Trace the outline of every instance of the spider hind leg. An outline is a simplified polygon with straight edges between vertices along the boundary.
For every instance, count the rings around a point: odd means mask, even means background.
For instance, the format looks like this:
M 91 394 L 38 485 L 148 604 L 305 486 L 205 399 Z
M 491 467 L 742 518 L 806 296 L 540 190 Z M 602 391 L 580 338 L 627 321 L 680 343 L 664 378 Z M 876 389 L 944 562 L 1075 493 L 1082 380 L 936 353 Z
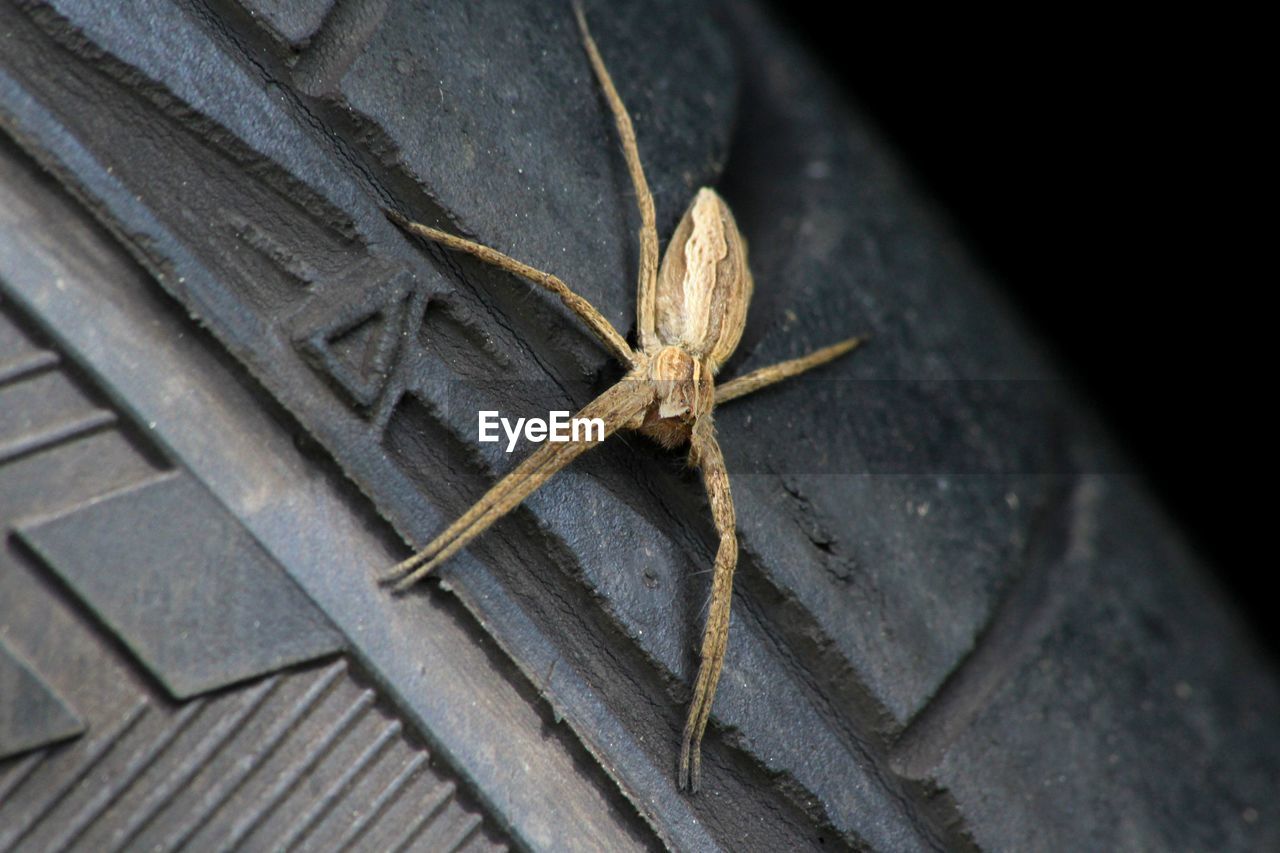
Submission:
M 683 735 L 680 757 L 679 786 L 697 793 L 701 779 L 701 742 L 708 723 L 728 644 L 733 577 L 738 557 L 735 511 L 724 459 L 707 419 L 698 422 L 693 433 L 691 459 L 701 472 L 719 539 L 715 560 L 710 601 L 701 649 L 701 659 Z

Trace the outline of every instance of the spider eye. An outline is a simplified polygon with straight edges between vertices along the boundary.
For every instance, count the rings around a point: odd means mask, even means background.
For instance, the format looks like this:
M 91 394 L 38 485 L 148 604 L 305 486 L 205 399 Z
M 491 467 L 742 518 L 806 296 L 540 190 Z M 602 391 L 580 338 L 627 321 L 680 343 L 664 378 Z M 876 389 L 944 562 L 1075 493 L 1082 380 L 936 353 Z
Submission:
M 659 417 L 664 418 L 683 417 L 687 419 L 687 417 L 691 411 L 691 407 L 683 394 L 675 393 L 660 402 L 659 409 Z

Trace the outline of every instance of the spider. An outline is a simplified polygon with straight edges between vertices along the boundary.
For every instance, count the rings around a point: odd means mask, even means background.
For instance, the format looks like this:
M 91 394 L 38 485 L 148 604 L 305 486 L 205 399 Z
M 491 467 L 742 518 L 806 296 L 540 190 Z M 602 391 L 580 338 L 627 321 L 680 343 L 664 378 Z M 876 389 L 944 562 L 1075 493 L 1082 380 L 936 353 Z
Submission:
M 701 188 L 682 217 L 660 262 L 654 209 L 630 117 L 610 77 L 579 5 L 573 4 L 586 53 L 615 122 L 638 205 L 641 222 L 637 310 L 638 348 L 633 348 L 596 308 L 554 275 L 529 266 L 488 247 L 386 211 L 389 217 L 407 232 L 469 255 L 553 292 L 627 369 L 625 377 L 583 408 L 576 417 L 603 419 L 606 438 L 619 429 L 636 430 L 669 449 L 689 445 L 689 464 L 700 471 L 719 539 L 697 677 L 683 732 L 678 781 L 681 788 L 696 792 L 700 786 L 702 741 L 725 656 L 729 631 L 732 582 L 737 560 L 735 513 L 728 475 L 712 421 L 714 407 L 830 361 L 856 348 L 863 340 L 856 337 L 752 372 L 716 387 L 714 377 L 740 341 L 753 288 L 745 242 L 725 201 L 711 188 Z M 544 443 L 423 549 L 394 568 L 384 580 L 400 592 L 419 581 L 513 509 L 551 477 L 600 441 L 585 438 L 576 442 Z

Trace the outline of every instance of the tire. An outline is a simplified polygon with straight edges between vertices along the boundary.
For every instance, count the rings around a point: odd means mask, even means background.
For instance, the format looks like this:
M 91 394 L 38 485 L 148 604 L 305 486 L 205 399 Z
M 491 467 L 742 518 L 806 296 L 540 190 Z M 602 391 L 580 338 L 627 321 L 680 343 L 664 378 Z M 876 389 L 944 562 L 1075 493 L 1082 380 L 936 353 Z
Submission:
M 757 293 L 730 376 L 860 333 L 874 343 L 817 374 L 728 405 L 716 417 L 733 480 L 741 547 L 730 649 L 704 750 L 703 793 L 677 792 L 674 769 L 716 539 L 700 486 L 679 458 L 636 440 L 613 441 L 565 471 L 410 596 L 390 597 L 375 578 L 467 507 L 512 457 L 473 438 L 478 404 L 525 416 L 578 407 L 621 375 L 556 301 L 468 260 L 404 238 L 382 208 L 459 232 L 561 276 L 623 330 L 633 328 L 636 213 L 613 129 L 581 50 L 568 4 L 143 2 L 103 16 L 86 2 L 10 3 L 0 20 L 0 523 L 0 850 L 173 848 L 458 849 L 1280 849 L 1280 698 L 1275 673 L 1193 554 L 993 287 L 854 110 L 754 4 L 594 3 L 587 14 L 634 121 L 665 236 L 699 185 L 720 188 L 749 240 Z

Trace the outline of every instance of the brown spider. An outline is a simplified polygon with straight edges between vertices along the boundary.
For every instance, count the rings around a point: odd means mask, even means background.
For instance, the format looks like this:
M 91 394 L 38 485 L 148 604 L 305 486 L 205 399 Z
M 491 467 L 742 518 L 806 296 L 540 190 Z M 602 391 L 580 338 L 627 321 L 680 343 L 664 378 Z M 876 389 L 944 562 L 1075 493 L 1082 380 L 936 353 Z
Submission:
M 637 317 L 639 349 L 635 351 L 599 311 L 555 276 L 533 268 L 481 244 L 387 213 L 394 221 L 409 232 L 473 256 L 554 292 L 629 370 L 624 378 L 583 408 L 576 417 L 603 419 L 606 437 L 619 429 L 638 430 L 669 449 L 690 443 L 689 462 L 701 472 L 719 538 L 699 670 L 683 734 L 678 783 L 696 793 L 700 783 L 700 748 L 727 648 L 732 582 L 737 560 L 735 513 L 725 463 L 714 433 L 712 413 L 715 406 L 803 372 L 847 353 L 862 342 L 857 337 L 753 372 L 716 387 L 713 378 L 740 340 L 753 287 L 745 242 L 725 201 L 711 188 L 701 188 L 677 227 L 660 266 L 653 200 L 645 178 L 631 121 L 589 32 L 583 11 L 575 4 L 575 12 L 587 54 L 616 123 L 641 216 Z M 397 566 L 386 579 L 399 591 L 413 585 L 515 507 L 562 468 L 599 442 L 587 439 L 574 442 L 544 444 L 495 485 L 460 518 L 417 554 Z

